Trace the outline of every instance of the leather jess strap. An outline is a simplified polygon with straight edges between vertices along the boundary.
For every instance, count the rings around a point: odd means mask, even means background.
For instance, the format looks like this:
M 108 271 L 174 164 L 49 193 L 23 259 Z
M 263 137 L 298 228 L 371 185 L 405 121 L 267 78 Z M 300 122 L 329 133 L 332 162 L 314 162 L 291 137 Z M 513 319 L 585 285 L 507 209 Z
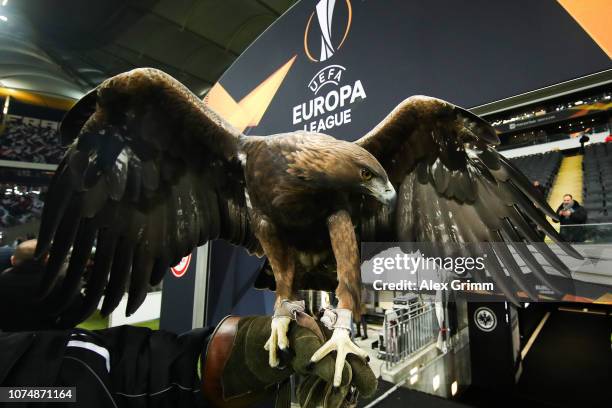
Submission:
M 309 315 L 304 312 L 297 312 L 295 315 L 295 319 L 296 323 L 300 326 L 308 329 L 315 333 L 320 340 L 324 343 L 327 340 L 322 331 L 319 325 L 313 317 Z
M 215 407 L 221 408 L 230 406 L 223 398 L 222 376 L 225 365 L 228 360 L 231 353 L 234 341 L 238 328 L 239 316 L 227 316 L 216 327 L 207 346 L 206 351 L 202 356 L 202 392 L 206 399 Z

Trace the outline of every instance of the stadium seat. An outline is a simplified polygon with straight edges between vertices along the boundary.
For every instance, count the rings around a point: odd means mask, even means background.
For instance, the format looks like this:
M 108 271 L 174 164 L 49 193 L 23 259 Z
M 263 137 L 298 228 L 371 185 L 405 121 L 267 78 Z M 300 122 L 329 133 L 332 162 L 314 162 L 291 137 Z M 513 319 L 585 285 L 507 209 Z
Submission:
M 602 143 L 588 145 L 585 149 L 583 164 L 583 178 L 584 204 L 587 211 L 589 223 L 593 223 L 608 222 L 612 221 L 612 149 L 608 146 Z
M 511 162 L 526 175 L 530 181 L 538 180 L 545 190 L 546 195 L 548 195 L 560 166 L 562 158 L 562 154 L 559 152 L 551 152 L 547 153 L 524 156 L 510 159 Z

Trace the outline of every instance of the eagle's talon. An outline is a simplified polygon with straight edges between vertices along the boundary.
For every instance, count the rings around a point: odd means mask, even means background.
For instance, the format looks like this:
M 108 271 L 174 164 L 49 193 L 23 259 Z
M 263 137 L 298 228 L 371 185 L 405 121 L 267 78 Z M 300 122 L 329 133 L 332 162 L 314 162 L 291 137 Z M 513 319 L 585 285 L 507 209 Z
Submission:
M 338 387 L 341 385 L 343 369 L 347 354 L 351 353 L 359 356 L 365 359 L 368 354 L 353 343 L 350 337 L 350 330 L 338 327 L 333 331 L 332 337 L 315 352 L 311 358 L 311 362 L 315 363 L 319 361 L 332 351 L 336 351 L 337 353 L 335 364 L 335 368 L 333 384 L 334 387 Z
M 269 352 L 269 365 L 272 367 L 278 367 L 280 363 L 280 359 L 278 358 L 277 349 L 284 350 L 288 348 L 289 344 L 287 333 L 289 329 L 289 325 L 291 320 L 290 317 L 282 316 L 272 317 L 271 326 L 271 334 L 264 346 L 264 349 Z

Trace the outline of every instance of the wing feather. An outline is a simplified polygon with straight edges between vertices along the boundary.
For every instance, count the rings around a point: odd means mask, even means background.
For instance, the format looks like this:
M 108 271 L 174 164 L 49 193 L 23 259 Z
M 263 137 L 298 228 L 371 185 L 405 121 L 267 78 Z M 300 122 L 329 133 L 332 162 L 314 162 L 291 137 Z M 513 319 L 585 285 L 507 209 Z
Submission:
M 136 241 L 125 236 L 120 239 L 117 249 L 117 253 L 113 261 L 107 287 L 106 293 L 101 310 L 102 315 L 108 315 L 118 306 L 127 288 L 131 270 L 135 245 Z
M 132 314 L 144 300 L 150 284 L 159 282 L 167 270 L 196 247 L 212 239 L 222 238 L 255 252 L 259 250 L 259 244 L 251 232 L 244 196 L 244 177 L 238 157 L 243 136 L 223 121 L 177 81 L 160 71 L 152 69 L 138 69 L 110 78 L 76 104 L 66 116 L 61 126 L 63 140 L 72 142 L 52 181 L 43 213 L 36 256 L 40 257 L 48 252 L 50 256 L 42 291 L 52 286 L 63 266 L 68 263 L 67 276 L 62 285 L 64 297 L 54 307 L 66 323 L 79 321 L 92 312 L 104 294 L 103 312 L 107 314 L 116 308 L 125 292 L 129 294 L 127 312 Z M 95 245 L 94 265 L 90 273 L 83 272 Z M 78 292 L 81 280 L 85 281 L 82 297 Z M 74 296 L 80 296 L 79 301 L 70 303 Z
M 533 298 L 537 298 L 537 292 L 527 281 L 519 262 L 523 263 L 539 281 L 555 291 L 559 292 L 529 248 L 534 247 L 551 266 L 564 275 L 570 276 L 568 268 L 542 240 L 536 229 L 540 229 L 566 253 L 579 259 L 582 255 L 562 240 L 544 216 L 556 219 L 554 212 L 537 192 L 526 177 L 493 148 L 499 141 L 493 127 L 475 115 L 451 104 L 434 98 L 415 96 L 403 102 L 369 133 L 355 142 L 373 154 L 384 167 L 399 193 L 394 215 L 381 216 L 382 209 L 377 213 L 364 212 L 360 226 L 360 239 L 374 241 L 380 239 L 417 242 L 452 243 L 473 243 L 490 257 L 485 266 L 488 272 L 511 301 L 516 302 L 517 297 L 512 287 L 517 287 Z M 458 247 L 440 245 L 441 256 L 447 256 Z M 383 230 L 391 233 L 381 234 Z

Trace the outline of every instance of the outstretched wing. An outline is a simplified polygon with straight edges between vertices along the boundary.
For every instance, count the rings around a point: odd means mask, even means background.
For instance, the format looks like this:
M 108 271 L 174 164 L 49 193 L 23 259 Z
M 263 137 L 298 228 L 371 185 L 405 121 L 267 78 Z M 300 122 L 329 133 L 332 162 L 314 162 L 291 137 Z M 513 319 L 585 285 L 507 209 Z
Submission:
M 238 157 L 242 135 L 228 125 L 176 80 L 160 71 L 152 69 L 137 69 L 109 79 L 85 97 L 66 115 L 60 129 L 64 140 L 73 140 L 52 181 L 44 208 L 38 241 L 37 256 L 50 253 L 43 289 L 51 286 L 69 254 L 69 264 L 63 284 L 64 304 L 56 305 L 59 313 L 76 295 L 81 297 L 81 307 L 70 307 L 78 313 L 69 317 L 69 321 L 78 321 L 91 313 L 104 294 L 103 314 L 109 313 L 116 308 L 125 291 L 129 290 L 127 314 L 134 312 L 145 298 L 149 284 L 157 284 L 168 269 L 196 247 L 211 239 L 222 238 L 255 252 L 259 252 L 259 245 L 251 232 L 245 204 L 243 172 Z M 85 271 L 94 247 L 93 265 L 90 272 Z M 79 293 L 81 280 L 85 281 L 84 294 Z
M 523 280 L 524 276 L 514 254 L 524 262 L 539 280 L 553 288 L 542 266 L 530 251 L 526 243 L 534 245 L 548 263 L 565 275 L 569 275 L 569 270 L 542 240 L 537 231 L 536 225 L 568 254 L 577 258 L 582 258 L 570 245 L 564 244 L 544 216 L 557 217 L 539 192 L 535 190 L 527 178 L 493 148 L 500 142 L 493 128 L 485 121 L 467 111 L 442 100 L 421 96 L 414 96 L 401 103 L 375 128 L 356 143 L 374 155 L 386 170 L 398 193 L 397 205 L 394 212 L 383 208 L 363 218 L 360 227 L 362 241 L 388 241 L 454 243 L 478 243 L 487 255 L 486 268 L 498 285 L 507 295 L 516 300 L 506 279 L 504 267 L 517 286 L 532 297 L 537 296 L 534 290 Z

